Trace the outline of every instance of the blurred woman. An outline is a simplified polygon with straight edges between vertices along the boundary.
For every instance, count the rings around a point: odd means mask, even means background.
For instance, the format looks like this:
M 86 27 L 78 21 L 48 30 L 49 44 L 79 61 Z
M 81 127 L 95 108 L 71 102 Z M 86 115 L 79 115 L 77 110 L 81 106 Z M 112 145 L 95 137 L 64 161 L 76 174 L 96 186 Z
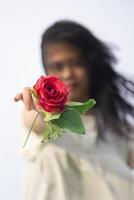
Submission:
M 134 174 L 132 169 L 134 166 L 134 126 L 129 119 L 134 117 L 134 106 L 130 103 L 129 98 L 133 100 L 134 94 L 134 83 L 115 71 L 114 66 L 117 61 L 107 44 L 97 38 L 85 27 L 79 23 L 67 20 L 61 20 L 51 25 L 42 35 L 41 49 L 44 72 L 48 75 L 57 75 L 62 81 L 68 85 L 70 91 L 69 100 L 74 101 L 84 102 L 90 98 L 96 99 L 96 105 L 90 110 L 82 116 L 86 131 L 86 135 L 79 135 L 66 132 L 61 139 L 53 142 L 41 143 L 42 132 L 45 127 L 45 123 L 40 115 L 33 130 L 33 135 L 36 135 L 35 141 L 37 141 L 34 149 L 30 148 L 23 153 L 24 157 L 29 160 L 29 170 L 27 173 L 27 182 L 25 195 L 26 200 L 92 200 L 130 200 L 134 198 Z M 23 100 L 25 107 L 23 114 L 25 126 L 29 129 L 36 114 L 37 108 L 33 101 L 29 91 L 30 87 L 25 87 L 22 92 L 15 96 L 15 101 Z

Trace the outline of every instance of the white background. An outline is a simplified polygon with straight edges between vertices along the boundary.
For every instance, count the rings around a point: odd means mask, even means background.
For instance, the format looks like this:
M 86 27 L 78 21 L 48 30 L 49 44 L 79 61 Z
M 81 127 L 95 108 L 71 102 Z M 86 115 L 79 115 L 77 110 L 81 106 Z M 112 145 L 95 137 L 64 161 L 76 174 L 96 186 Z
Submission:
M 43 0 L 0 0 L 0 95 L 0 126 L 0 176 L 0 199 L 5 200 L 23 200 L 23 191 L 22 186 L 23 170 L 24 162 L 18 152 L 20 146 L 18 138 L 20 127 L 20 120 L 21 110 L 23 105 L 22 102 L 16 103 L 12 101 L 16 93 L 21 92 L 24 86 L 31 86 L 42 73 L 43 73 L 40 56 L 40 40 L 42 32 L 53 22 L 60 19 L 72 19 L 82 23 L 92 30 L 95 34 L 105 41 L 116 46 L 116 50 L 115 52 L 119 59 L 119 62 L 116 69 L 129 77 L 134 74 L 134 0 L 128 0 L 66 0 L 49 1 Z

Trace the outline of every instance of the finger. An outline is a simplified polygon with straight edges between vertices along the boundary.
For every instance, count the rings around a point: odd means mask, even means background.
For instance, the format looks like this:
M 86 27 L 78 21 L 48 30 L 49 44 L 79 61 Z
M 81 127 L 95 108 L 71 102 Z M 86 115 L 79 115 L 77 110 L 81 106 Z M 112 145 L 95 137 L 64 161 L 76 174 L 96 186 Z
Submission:
M 24 100 L 23 99 L 23 93 L 19 93 L 14 97 L 14 101 Z
M 25 107 L 28 111 L 34 109 L 34 106 L 32 97 L 31 92 L 31 88 L 29 87 L 25 87 L 23 90 L 23 100 Z

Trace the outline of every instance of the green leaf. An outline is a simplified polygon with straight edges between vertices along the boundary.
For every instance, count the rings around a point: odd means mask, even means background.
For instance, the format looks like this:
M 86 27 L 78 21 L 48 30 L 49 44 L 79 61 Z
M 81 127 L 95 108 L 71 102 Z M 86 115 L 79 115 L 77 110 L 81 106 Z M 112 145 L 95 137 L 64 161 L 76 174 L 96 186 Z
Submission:
M 52 120 L 57 119 L 60 117 L 61 113 L 54 113 L 48 112 L 44 112 L 44 121 L 47 122 Z
M 67 107 L 72 108 L 78 109 L 76 110 L 81 114 L 85 113 L 86 112 L 93 107 L 96 103 L 96 101 L 94 99 L 90 99 L 84 103 L 78 102 L 69 102 L 67 106 Z
M 69 102 L 67 105 L 71 107 L 76 106 L 80 106 L 84 104 L 81 102 Z
M 80 115 L 78 111 L 74 108 L 67 108 L 63 111 L 65 112 L 62 112 L 60 117 L 61 118 L 52 120 L 52 123 L 54 123 L 61 128 L 64 129 L 70 130 L 72 132 L 80 134 L 85 134 L 85 129 Z
M 42 115 L 45 122 L 46 122 L 50 121 L 54 119 L 58 119 L 60 117 L 61 113 L 60 111 L 60 113 L 52 112 L 48 112 L 43 109 L 44 108 L 39 108 L 39 111 Z

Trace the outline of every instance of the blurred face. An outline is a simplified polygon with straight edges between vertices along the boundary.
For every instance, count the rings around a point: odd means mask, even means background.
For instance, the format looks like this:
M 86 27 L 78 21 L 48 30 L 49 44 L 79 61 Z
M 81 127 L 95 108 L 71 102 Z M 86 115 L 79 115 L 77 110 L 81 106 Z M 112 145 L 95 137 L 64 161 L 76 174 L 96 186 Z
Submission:
M 45 55 L 46 69 L 47 75 L 55 75 L 65 83 L 68 87 L 70 92 L 69 99 L 71 101 L 78 101 L 83 102 L 89 99 L 89 77 L 87 67 L 83 60 L 81 56 L 80 51 L 71 45 L 66 43 L 54 43 L 52 44 L 47 46 Z

